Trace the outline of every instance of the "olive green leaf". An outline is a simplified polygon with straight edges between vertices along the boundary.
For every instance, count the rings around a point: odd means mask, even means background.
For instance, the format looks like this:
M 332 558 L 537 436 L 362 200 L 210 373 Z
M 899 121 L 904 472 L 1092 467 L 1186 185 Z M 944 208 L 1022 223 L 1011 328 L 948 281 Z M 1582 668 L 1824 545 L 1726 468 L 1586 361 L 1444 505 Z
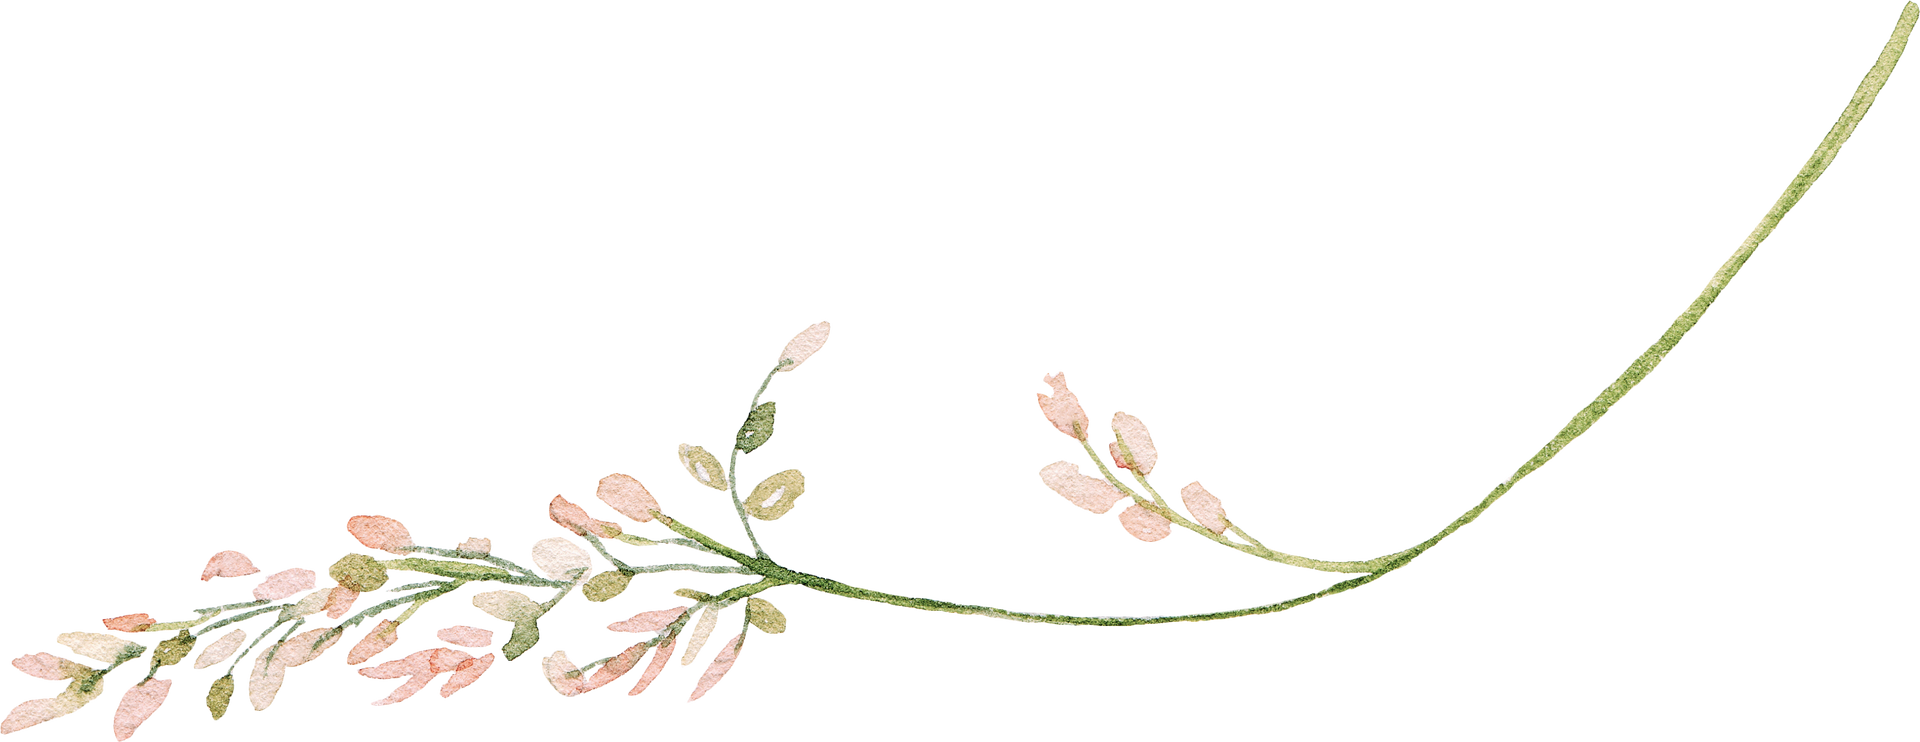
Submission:
M 776 408 L 774 402 L 768 402 L 754 407 L 737 433 L 736 448 L 745 453 L 751 453 L 766 442 L 773 433 Z
M 755 487 L 743 504 L 749 515 L 764 520 L 776 520 L 791 510 L 799 496 L 804 493 L 805 485 L 804 477 L 799 470 L 791 469 L 772 475 Z
M 502 654 L 509 661 L 513 660 L 534 646 L 539 641 L 540 633 L 536 618 L 528 618 L 514 622 L 514 628 L 508 640 L 502 647 Z
M 216 680 L 210 689 L 206 700 L 206 704 L 215 720 L 222 718 L 227 711 L 235 689 L 235 679 L 229 674 Z
M 750 597 L 747 602 L 747 619 L 755 627 L 769 634 L 780 634 L 786 630 L 786 618 L 783 613 L 768 601 L 757 597 Z
M 717 458 L 703 448 L 684 444 L 679 447 L 679 459 L 690 475 L 702 484 L 725 492 L 729 486 L 727 477 Z
M 386 567 L 373 557 L 361 554 L 350 554 L 343 557 L 331 566 L 329 574 L 338 584 L 356 592 L 364 593 L 376 591 L 385 584 L 388 578 Z
M 618 596 L 626 589 L 633 575 L 617 570 L 611 570 L 596 575 L 585 583 L 582 588 L 583 595 L 591 602 L 604 602 Z

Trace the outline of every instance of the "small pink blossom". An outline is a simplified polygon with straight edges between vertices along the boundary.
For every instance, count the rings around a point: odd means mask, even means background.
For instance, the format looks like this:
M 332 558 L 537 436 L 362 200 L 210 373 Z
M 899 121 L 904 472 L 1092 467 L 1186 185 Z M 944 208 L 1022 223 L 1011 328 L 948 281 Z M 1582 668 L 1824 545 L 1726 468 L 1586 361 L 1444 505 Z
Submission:
M 337 620 L 350 611 L 360 593 L 344 586 L 335 586 L 329 593 L 326 601 L 325 610 L 329 618 Z
M 359 542 L 370 548 L 382 550 L 397 554 L 405 554 L 407 548 L 415 545 L 408 531 L 399 521 L 382 516 L 361 515 L 350 518 L 348 522 L 348 530 Z
M 158 622 L 148 614 L 139 613 L 137 614 L 130 614 L 102 620 L 103 625 L 110 630 L 132 633 L 143 632 L 148 627 Z
M 1183 488 L 1181 494 L 1184 505 L 1198 523 L 1216 534 L 1220 534 L 1227 530 L 1228 524 L 1222 503 L 1217 497 L 1212 495 L 1196 481 Z
M 482 676 L 495 660 L 495 654 L 489 653 L 480 657 L 469 660 L 460 664 L 449 676 L 440 691 L 442 697 L 449 697 L 455 692 L 473 683 Z
M 260 572 L 243 553 L 229 550 L 220 552 L 213 556 L 207 564 L 200 579 L 207 582 L 214 577 L 236 577 L 254 574 Z
M 1110 445 L 1109 449 L 1117 465 L 1137 472 L 1142 475 L 1148 475 L 1157 462 L 1157 451 L 1143 422 L 1137 418 L 1122 412 L 1115 414 L 1112 424 L 1112 429 L 1118 441 Z
M 670 635 L 655 651 L 654 658 L 633 689 L 629 691 L 628 696 L 637 695 L 644 691 L 662 671 L 666 666 L 674 650 L 675 638 Z
M 1106 481 L 1081 474 L 1077 465 L 1062 461 L 1047 466 L 1040 471 L 1041 478 L 1047 486 L 1074 504 L 1091 512 L 1103 514 L 1109 511 L 1124 495 L 1116 488 Z
M 626 620 L 611 624 L 607 627 L 610 631 L 636 633 L 663 630 L 686 611 L 685 606 L 640 613 Z
M 661 510 L 661 506 L 639 481 L 628 475 L 615 473 L 600 480 L 596 494 L 598 498 L 621 514 L 639 522 L 647 522 L 653 519 L 652 511 Z
M 581 672 L 575 664 L 568 659 L 565 651 L 557 651 L 543 659 L 542 667 L 546 678 L 556 691 L 565 696 L 575 696 L 585 692 L 584 682 L 580 676 Z
M 557 495 L 550 501 L 549 514 L 552 520 L 579 535 L 589 533 L 602 538 L 616 538 L 621 532 L 620 527 L 616 524 L 591 518 L 583 508 L 567 500 L 562 496 Z
M 363 676 L 376 679 L 390 679 L 410 675 L 409 680 L 394 690 L 389 696 L 373 703 L 377 706 L 387 705 L 405 700 L 426 686 L 438 673 L 459 671 L 464 668 L 472 668 L 476 663 L 471 655 L 455 650 L 437 648 L 420 651 L 403 658 L 387 662 L 375 667 L 360 669 L 359 673 Z M 485 669 L 483 665 L 458 687 L 469 684 Z M 452 692 L 443 690 L 443 696 Z
M 364 662 L 388 648 L 398 640 L 397 632 L 398 624 L 383 618 L 369 633 L 348 652 L 348 664 L 359 664 Z
M 12 661 L 13 666 L 27 674 L 40 679 L 55 680 L 77 679 L 91 672 L 93 668 L 43 652 L 31 655 L 26 655 Z
M 159 679 L 147 679 L 127 691 L 117 709 L 113 723 L 116 740 L 125 741 L 154 713 L 167 697 L 172 681 Z
M 1047 419 L 1058 429 L 1072 437 L 1085 442 L 1090 428 L 1090 420 L 1080 405 L 1075 395 L 1068 389 L 1064 373 L 1060 373 L 1044 377 L 1043 381 L 1053 387 L 1054 393 L 1052 397 L 1045 395 L 1037 395 L 1039 405 Z
M 1169 535 L 1171 523 L 1168 519 L 1136 504 L 1129 507 L 1120 513 L 1120 522 L 1128 533 L 1143 541 L 1150 542 L 1161 540 Z
M 824 346 L 830 332 L 830 323 L 823 321 L 810 326 L 794 337 L 781 352 L 779 361 L 792 360 L 792 363 L 779 368 L 782 372 L 794 370 Z
M 283 571 L 270 576 L 252 592 L 256 600 L 274 601 L 286 598 L 296 593 L 314 588 L 316 579 L 315 572 L 305 569 L 296 568 Z
M 738 652 L 744 641 L 745 634 L 743 633 L 730 642 L 715 658 L 698 683 L 696 688 L 690 696 L 689 701 L 697 700 L 706 694 L 728 672 L 735 662 Z
M 439 630 L 436 635 L 440 640 L 460 646 L 469 647 L 481 647 L 488 646 L 492 640 L 493 632 L 475 627 L 460 625 Z

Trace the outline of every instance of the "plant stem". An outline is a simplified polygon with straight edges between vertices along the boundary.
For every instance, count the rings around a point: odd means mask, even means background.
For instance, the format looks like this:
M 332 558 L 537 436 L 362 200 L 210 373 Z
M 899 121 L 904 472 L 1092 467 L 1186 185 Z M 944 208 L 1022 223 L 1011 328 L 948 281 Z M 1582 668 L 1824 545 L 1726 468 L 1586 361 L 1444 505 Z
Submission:
M 740 452 L 737 441 L 732 444 L 727 474 L 730 495 L 740 521 L 758 558 L 766 559 L 767 555 L 758 542 L 743 503 L 737 492 L 737 460 Z M 757 408 L 759 401 L 776 373 L 787 364 L 783 362 L 770 371 L 757 390 L 749 407 L 749 415 Z

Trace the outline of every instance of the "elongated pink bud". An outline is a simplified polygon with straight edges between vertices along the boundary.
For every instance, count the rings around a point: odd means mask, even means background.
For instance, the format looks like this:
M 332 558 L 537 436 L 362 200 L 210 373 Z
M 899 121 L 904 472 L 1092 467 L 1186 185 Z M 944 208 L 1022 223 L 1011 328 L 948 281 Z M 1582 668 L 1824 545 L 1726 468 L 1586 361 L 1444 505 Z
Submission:
M 778 360 L 783 361 L 790 360 L 794 362 L 779 368 L 780 371 L 792 371 L 824 346 L 830 332 L 829 322 L 822 321 L 807 328 L 793 338 L 783 350 Z
M 469 660 L 458 666 L 443 685 L 440 691 L 441 697 L 448 697 L 459 690 L 470 685 L 486 672 L 495 659 L 495 654 L 489 653 L 480 657 Z
M 1228 527 L 1223 506 L 1220 500 L 1208 492 L 1197 480 L 1183 488 L 1181 492 L 1183 504 L 1199 524 L 1216 534 L 1222 534 Z
M 325 608 L 327 615 L 330 619 L 339 619 L 347 613 L 355 602 L 360 593 L 350 588 L 342 586 L 333 587 L 328 596 Z
M 666 666 L 673 652 L 675 644 L 675 638 L 670 636 L 655 649 L 655 657 L 634 687 L 627 695 L 637 695 L 644 691 L 662 671 Z
M 236 577 L 254 574 L 260 572 L 243 553 L 235 551 L 222 551 L 213 556 L 203 570 L 202 581 L 207 581 L 214 577 Z
M 734 664 L 740 647 L 746 637 L 743 633 L 730 642 L 715 658 L 698 683 L 696 688 L 689 698 L 689 702 L 697 700 L 706 694 L 714 685 L 718 683 Z
M 640 613 L 626 620 L 610 624 L 607 628 L 612 631 L 621 632 L 638 633 L 663 630 L 687 610 L 684 606 Z
M 406 548 L 415 545 L 408 531 L 399 521 L 382 516 L 361 515 L 350 518 L 348 522 L 348 530 L 356 539 L 369 548 L 378 549 L 397 554 L 404 554 Z
M 284 599 L 296 593 L 314 588 L 317 574 L 311 570 L 295 568 L 283 571 L 270 576 L 252 592 L 256 600 L 274 601 Z
M 648 642 L 641 642 L 631 646 L 605 663 L 583 682 L 582 688 L 583 692 L 595 690 L 618 679 L 635 667 L 648 649 Z
M 1090 426 L 1090 420 L 1080 405 L 1075 395 L 1068 389 L 1064 373 L 1060 373 L 1044 377 L 1043 381 L 1053 387 L 1054 393 L 1052 397 L 1045 395 L 1037 395 L 1039 405 L 1047 419 L 1060 431 L 1079 440 L 1086 441 Z
M 647 522 L 653 519 L 652 512 L 661 510 L 661 506 L 639 481 L 628 475 L 616 473 L 608 476 L 598 482 L 597 497 L 621 514 L 639 522 Z
M 53 680 L 76 679 L 90 673 L 92 669 L 84 665 L 43 652 L 31 655 L 26 655 L 12 661 L 13 666 L 27 674 L 40 679 Z
M 116 711 L 113 724 L 116 739 L 122 741 L 132 736 L 141 724 L 152 715 L 165 700 L 171 687 L 172 680 L 148 679 L 128 689 Z
M 1081 474 L 1077 465 L 1062 461 L 1049 465 L 1041 470 L 1040 475 L 1046 485 L 1074 504 L 1091 512 L 1104 514 L 1125 496 L 1108 482 Z
M 488 646 L 492 640 L 493 632 L 488 630 L 469 626 L 459 625 L 440 630 L 435 636 L 443 641 L 460 646 L 471 647 L 481 647 Z
M 263 651 L 258 654 L 248 685 L 248 697 L 255 710 L 265 710 L 276 700 L 277 694 L 284 684 L 286 665 L 271 658 L 277 653 L 270 651 Z
M 347 658 L 350 665 L 364 662 L 388 648 L 398 640 L 397 633 L 398 624 L 383 618 L 367 635 L 350 650 Z
M 141 613 L 126 615 L 105 619 L 102 622 L 105 627 L 111 630 L 132 633 L 143 632 L 146 627 L 158 622 L 148 614 Z
M 1143 422 L 1132 416 L 1122 412 L 1114 414 L 1112 429 L 1118 440 L 1109 447 L 1118 465 L 1144 475 L 1149 473 L 1157 462 L 1157 451 Z
M 549 514 L 552 520 L 579 535 L 589 533 L 602 538 L 613 538 L 621 534 L 621 528 L 616 524 L 591 518 L 584 509 L 558 495 L 550 501 Z
M 276 653 L 273 661 L 290 668 L 305 664 L 315 659 L 336 643 L 344 634 L 335 632 L 329 636 L 330 628 L 319 628 L 295 635 L 286 640 Z M 319 641 L 322 637 L 326 637 L 326 641 L 315 647 L 314 642 Z
M 1122 511 L 1120 515 L 1120 522 L 1128 533 L 1143 541 L 1150 542 L 1161 540 L 1169 535 L 1171 524 L 1169 520 L 1136 504 Z
M 246 632 L 241 629 L 234 629 L 206 647 L 197 658 L 195 662 L 195 669 L 204 669 L 225 660 L 233 655 L 238 649 L 246 638 Z

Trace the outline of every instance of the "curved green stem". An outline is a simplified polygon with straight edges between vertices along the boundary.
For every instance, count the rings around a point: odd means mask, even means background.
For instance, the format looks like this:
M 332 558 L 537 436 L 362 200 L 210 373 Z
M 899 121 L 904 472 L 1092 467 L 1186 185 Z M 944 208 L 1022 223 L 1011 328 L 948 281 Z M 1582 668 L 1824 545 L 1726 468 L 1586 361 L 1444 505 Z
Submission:
M 729 492 L 739 519 L 758 557 L 764 559 L 768 556 L 757 540 L 742 501 L 737 492 L 737 462 L 740 451 L 738 445 L 734 444 L 731 448 L 727 474 Z M 784 360 L 769 372 L 756 392 L 748 408 L 750 415 L 758 406 L 759 400 L 769 386 L 772 379 L 788 362 Z

